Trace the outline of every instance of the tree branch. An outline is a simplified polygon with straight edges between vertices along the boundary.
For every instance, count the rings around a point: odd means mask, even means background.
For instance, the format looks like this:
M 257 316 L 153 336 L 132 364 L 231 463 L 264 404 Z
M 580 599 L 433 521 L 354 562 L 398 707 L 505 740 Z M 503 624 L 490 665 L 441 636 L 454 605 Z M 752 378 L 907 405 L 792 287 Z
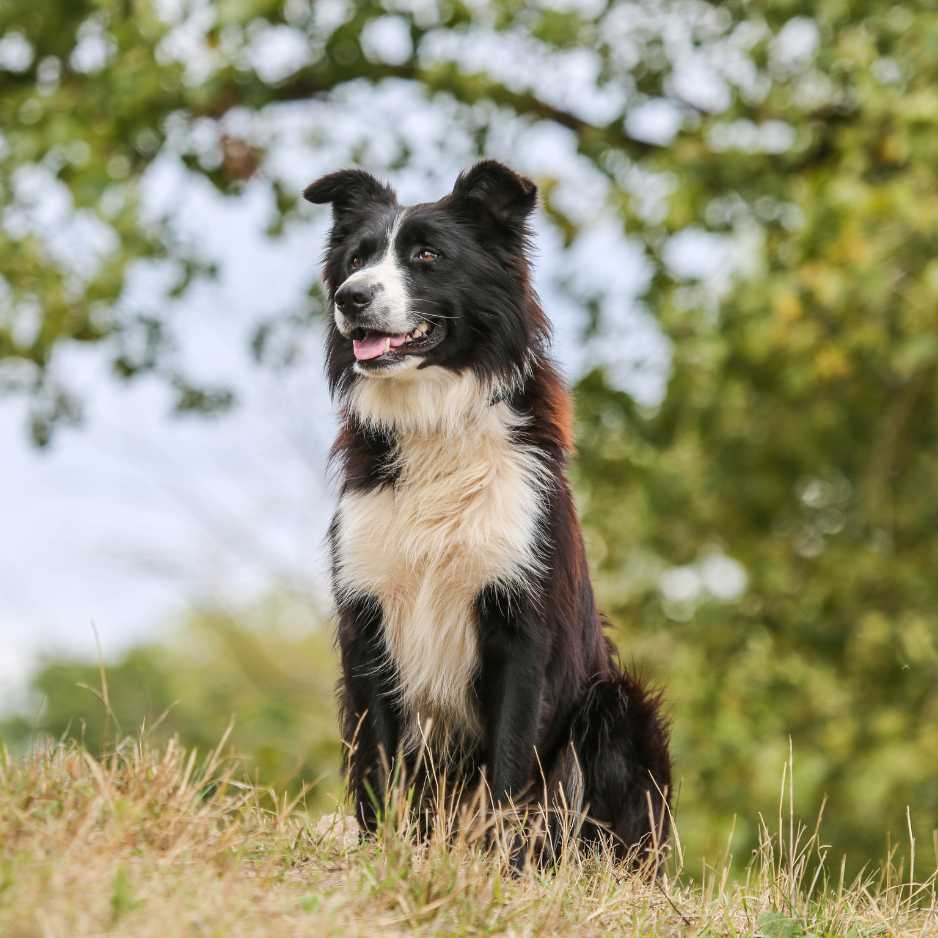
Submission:
M 636 160 L 662 150 L 660 146 L 630 137 L 624 130 L 621 119 L 602 125 L 593 124 L 571 112 L 550 104 L 532 93 L 515 91 L 483 73 L 464 73 L 450 63 L 421 66 L 412 61 L 400 65 L 356 62 L 354 66 L 340 67 L 331 62 L 328 66 L 302 69 L 278 85 L 266 86 L 258 98 L 266 102 L 296 102 L 318 98 L 353 80 L 365 80 L 375 84 L 385 80 L 394 79 L 418 83 L 431 94 L 448 94 L 462 103 L 471 105 L 487 101 L 509 108 L 520 116 L 550 121 L 574 131 L 582 146 L 591 151 L 611 147 L 626 151 Z M 194 111 L 217 118 L 233 107 L 252 104 L 250 90 L 232 76 L 218 85 L 211 102 Z

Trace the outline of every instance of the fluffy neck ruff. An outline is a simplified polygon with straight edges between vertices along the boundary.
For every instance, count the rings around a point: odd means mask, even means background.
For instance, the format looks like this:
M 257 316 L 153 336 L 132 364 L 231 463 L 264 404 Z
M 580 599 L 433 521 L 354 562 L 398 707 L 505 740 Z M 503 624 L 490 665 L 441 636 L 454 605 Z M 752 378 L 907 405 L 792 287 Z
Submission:
M 461 433 L 484 417 L 494 405 L 507 399 L 522 388 L 531 371 L 531 366 L 527 365 L 506 379 L 481 378 L 470 370 L 457 372 L 436 366 L 405 373 L 388 380 L 359 380 L 353 383 L 347 394 L 348 413 L 367 430 L 397 434 L 436 435 L 453 436 Z

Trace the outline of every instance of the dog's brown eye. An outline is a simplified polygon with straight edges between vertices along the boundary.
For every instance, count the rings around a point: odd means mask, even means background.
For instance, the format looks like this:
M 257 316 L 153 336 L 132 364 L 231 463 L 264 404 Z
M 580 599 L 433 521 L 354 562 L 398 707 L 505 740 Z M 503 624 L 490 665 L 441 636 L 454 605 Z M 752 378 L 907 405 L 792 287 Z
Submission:
M 361 267 L 363 262 L 361 255 L 356 254 L 351 257 L 350 261 L 350 265 L 353 269 L 357 269 Z
M 437 260 L 440 256 L 438 252 L 428 248 L 423 248 L 418 250 L 415 256 L 416 260 L 423 262 L 431 262 Z

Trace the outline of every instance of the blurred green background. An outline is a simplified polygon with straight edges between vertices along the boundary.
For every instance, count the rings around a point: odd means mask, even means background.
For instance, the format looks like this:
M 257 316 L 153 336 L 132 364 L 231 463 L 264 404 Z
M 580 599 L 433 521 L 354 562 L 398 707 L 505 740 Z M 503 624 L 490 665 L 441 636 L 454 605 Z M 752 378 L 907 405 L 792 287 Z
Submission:
M 660 394 L 631 394 L 599 353 L 580 370 L 576 386 L 578 454 L 573 472 L 596 582 L 625 657 L 668 688 L 679 790 L 677 816 L 691 866 L 721 854 L 736 816 L 733 852 L 744 863 L 754 845 L 759 812 L 773 817 L 790 738 L 795 750 L 796 809 L 812 820 L 827 797 L 823 836 L 856 869 L 906 838 L 907 806 L 926 862 L 938 822 L 938 19 L 932 3 L 843 0 L 735 2 L 365 2 L 5 0 L 0 10 L 0 388 L 26 402 L 32 439 L 44 446 L 80 415 L 81 396 L 58 366 L 57 349 L 76 343 L 98 348 L 121 381 L 148 374 L 167 382 L 179 410 L 215 413 L 232 404 L 237 388 L 200 384 L 187 373 L 155 299 L 146 311 L 121 302 L 132 265 L 156 259 L 172 270 L 164 296 L 178 298 L 201 278 L 217 275 L 209 258 L 141 204 L 141 180 L 169 152 L 232 201 L 254 185 L 270 194 L 270 239 L 313 217 L 298 199 L 300 182 L 276 171 L 277 140 L 250 117 L 405 85 L 472 142 L 472 155 L 510 156 L 515 133 L 538 152 L 517 164 L 539 181 L 543 204 L 538 228 L 606 273 L 618 256 L 603 253 L 609 230 L 640 257 L 643 273 L 637 303 L 668 349 Z M 89 689 L 100 686 L 95 662 L 48 660 L 34 676 L 28 705 L 2 718 L 0 736 L 17 750 L 39 735 L 81 734 L 94 748 L 144 723 L 205 749 L 235 716 L 234 741 L 254 778 L 279 787 L 318 780 L 312 803 L 330 806 L 339 790 L 332 690 L 336 668 L 328 621 L 276 594 L 234 612 L 200 611 L 175 625 L 174 641 L 135 648 L 107 668 L 110 701 L 119 729 Z M 79 269 L 13 216 L 23 169 L 37 165 L 65 187 L 74 212 L 111 232 L 91 263 Z M 629 341 L 607 317 L 616 282 L 568 272 L 552 285 L 586 316 L 582 339 L 593 352 Z M 272 330 L 313 328 L 323 303 L 316 281 L 316 246 L 310 250 L 310 295 L 254 335 L 254 353 L 263 357 Z M 407 173 L 420 143 L 405 134 L 388 153 L 368 150 L 366 124 L 346 154 L 376 172 Z M 330 135 L 327 123 L 305 141 L 313 149 Z M 290 52 L 264 52 L 273 36 Z

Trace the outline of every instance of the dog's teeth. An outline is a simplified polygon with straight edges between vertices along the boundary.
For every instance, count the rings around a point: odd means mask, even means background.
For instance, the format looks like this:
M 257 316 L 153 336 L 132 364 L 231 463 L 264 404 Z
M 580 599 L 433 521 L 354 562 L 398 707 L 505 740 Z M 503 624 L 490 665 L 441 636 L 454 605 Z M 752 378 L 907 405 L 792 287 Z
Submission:
M 386 337 L 385 341 L 384 352 L 385 354 L 389 352 L 391 347 L 390 338 L 391 337 Z

